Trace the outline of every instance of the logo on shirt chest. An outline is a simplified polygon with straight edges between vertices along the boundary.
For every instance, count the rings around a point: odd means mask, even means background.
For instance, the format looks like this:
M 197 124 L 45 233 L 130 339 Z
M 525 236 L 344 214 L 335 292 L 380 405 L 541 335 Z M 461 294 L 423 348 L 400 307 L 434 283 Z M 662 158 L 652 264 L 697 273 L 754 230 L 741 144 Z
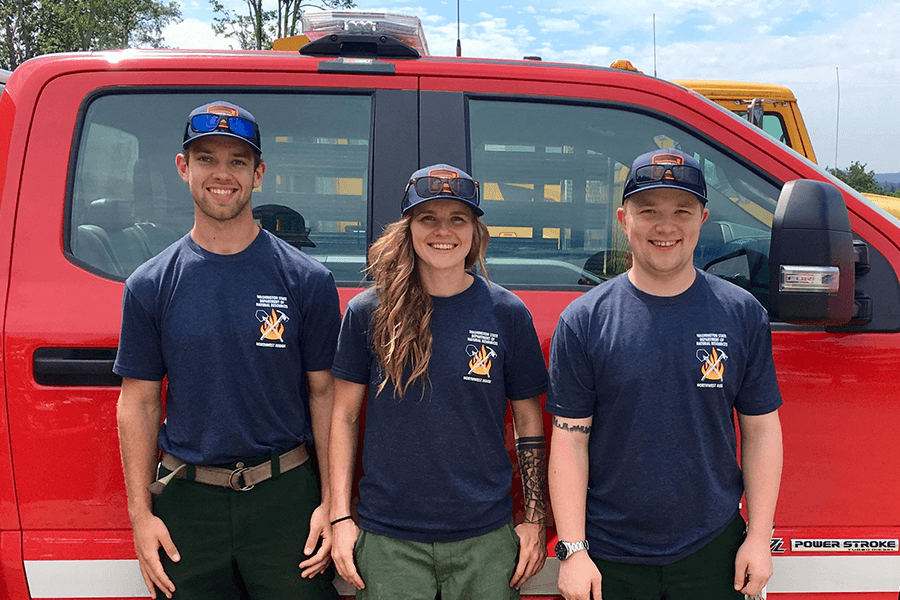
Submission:
M 260 327 L 261 335 L 260 340 L 277 340 L 284 343 L 283 335 L 285 327 L 284 323 L 290 319 L 284 312 L 272 309 L 269 314 L 261 310 L 257 311 L 257 318 L 262 324 Z
M 728 346 L 727 335 L 723 333 L 702 333 L 697 335 L 696 346 L 700 347 L 696 351 L 696 357 L 700 364 L 700 378 L 697 384 L 698 388 L 722 388 L 724 384 L 726 371 L 726 362 L 729 358 L 726 350 Z
M 285 340 L 285 324 L 291 319 L 282 309 L 287 309 L 287 298 L 283 296 L 257 295 L 255 318 L 260 324 L 258 329 L 254 333 L 258 338 L 255 346 L 262 347 L 282 348 L 286 347 Z
M 491 371 L 495 360 L 499 357 L 495 348 L 499 343 L 499 334 L 474 330 L 469 330 L 465 352 L 468 359 L 466 363 L 467 373 L 463 376 L 463 380 L 491 384 Z

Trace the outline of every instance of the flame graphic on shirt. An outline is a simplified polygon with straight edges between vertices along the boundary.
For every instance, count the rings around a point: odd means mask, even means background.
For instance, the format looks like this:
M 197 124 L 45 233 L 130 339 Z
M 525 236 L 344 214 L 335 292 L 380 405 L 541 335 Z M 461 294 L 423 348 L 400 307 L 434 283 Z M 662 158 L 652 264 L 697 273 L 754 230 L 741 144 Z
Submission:
M 468 364 L 470 374 L 476 374 L 486 376 L 490 376 L 490 370 L 492 365 L 491 356 L 496 356 L 495 352 L 487 350 L 482 343 L 480 350 L 479 350 L 472 354 L 472 357 Z
M 283 341 L 282 335 L 283 335 L 285 327 L 282 321 L 285 320 L 283 312 L 280 318 L 273 308 L 270 314 L 262 323 L 260 330 L 263 339 Z
M 724 373 L 724 360 L 728 357 L 724 352 L 720 353 L 714 347 L 708 355 L 701 366 L 701 371 L 703 375 L 703 380 L 714 381 L 722 381 Z

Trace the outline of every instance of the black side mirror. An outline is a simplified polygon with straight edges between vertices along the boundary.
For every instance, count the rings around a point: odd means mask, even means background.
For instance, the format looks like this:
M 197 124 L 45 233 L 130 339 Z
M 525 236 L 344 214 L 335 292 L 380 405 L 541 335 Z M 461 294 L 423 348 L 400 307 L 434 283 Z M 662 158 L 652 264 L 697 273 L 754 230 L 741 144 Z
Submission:
M 794 180 L 784 185 L 774 214 L 770 252 L 770 309 L 773 319 L 795 323 L 834 325 L 846 324 L 854 317 L 855 273 L 855 257 L 849 215 L 841 193 L 835 186 L 820 181 L 808 180 Z

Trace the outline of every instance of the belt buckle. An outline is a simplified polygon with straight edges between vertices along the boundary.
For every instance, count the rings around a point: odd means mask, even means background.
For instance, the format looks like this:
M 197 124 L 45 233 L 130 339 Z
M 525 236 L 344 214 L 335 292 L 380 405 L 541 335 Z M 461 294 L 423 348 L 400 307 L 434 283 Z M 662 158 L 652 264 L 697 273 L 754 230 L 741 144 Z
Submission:
M 245 467 L 246 468 L 239 468 L 234 470 L 229 474 L 228 481 L 228 487 L 236 491 L 248 491 L 254 488 L 254 485 L 248 485 L 239 486 L 237 482 L 238 478 L 242 476 L 244 472 L 248 471 L 250 469 Z

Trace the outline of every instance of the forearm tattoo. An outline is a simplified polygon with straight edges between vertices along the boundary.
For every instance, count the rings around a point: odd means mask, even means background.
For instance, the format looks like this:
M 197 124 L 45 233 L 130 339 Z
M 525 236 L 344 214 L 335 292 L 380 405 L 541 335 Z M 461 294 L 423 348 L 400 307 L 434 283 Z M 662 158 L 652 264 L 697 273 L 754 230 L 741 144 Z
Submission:
M 558 428 L 567 431 L 586 434 L 590 434 L 592 430 L 592 426 L 578 425 L 572 425 L 559 421 L 555 415 L 552 418 L 553 425 Z
M 523 437 L 516 440 L 517 455 L 524 493 L 525 522 L 535 524 L 546 525 L 548 517 L 547 480 L 547 458 L 546 443 L 544 437 Z

